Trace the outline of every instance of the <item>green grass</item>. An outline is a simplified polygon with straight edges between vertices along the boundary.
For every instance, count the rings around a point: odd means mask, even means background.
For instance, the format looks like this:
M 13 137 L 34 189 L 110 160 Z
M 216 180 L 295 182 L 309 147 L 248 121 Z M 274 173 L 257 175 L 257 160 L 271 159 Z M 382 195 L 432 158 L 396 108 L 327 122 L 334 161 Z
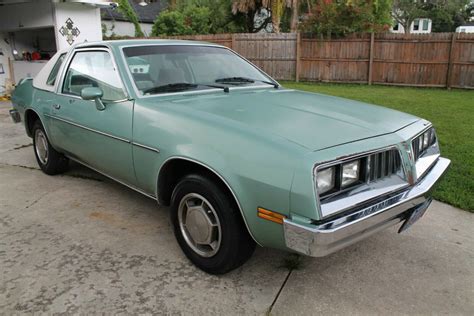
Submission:
M 388 107 L 424 118 L 432 122 L 436 128 L 440 144 L 442 156 L 449 158 L 452 162 L 450 169 L 436 188 L 433 194 L 434 198 L 460 208 L 474 212 L 474 91 L 419 88 L 376 86 L 340 84 L 321 84 L 284 82 L 285 87 L 343 97 Z

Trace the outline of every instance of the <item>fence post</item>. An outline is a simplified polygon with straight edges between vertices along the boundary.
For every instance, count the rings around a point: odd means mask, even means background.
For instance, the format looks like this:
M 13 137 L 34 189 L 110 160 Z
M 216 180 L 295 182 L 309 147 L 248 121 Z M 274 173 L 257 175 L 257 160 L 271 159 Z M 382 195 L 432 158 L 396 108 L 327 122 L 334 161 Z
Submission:
M 368 85 L 372 85 L 373 75 L 373 69 L 374 45 L 375 37 L 373 31 L 371 34 L 370 41 L 369 56 L 368 75 Z
M 235 48 L 236 44 L 235 46 L 236 41 L 235 39 L 235 35 L 233 32 L 231 35 L 231 49 L 235 51 Z
M 452 34 L 450 49 L 449 52 L 449 57 L 447 73 L 446 84 L 447 89 L 451 89 L 452 82 L 452 72 L 454 55 L 453 51 L 454 51 L 456 40 L 456 34 L 454 31 Z
M 300 70 L 300 57 L 301 51 L 300 53 L 301 47 L 301 37 L 300 32 L 297 32 L 296 41 L 296 45 L 295 64 L 295 81 L 298 82 L 299 82 Z

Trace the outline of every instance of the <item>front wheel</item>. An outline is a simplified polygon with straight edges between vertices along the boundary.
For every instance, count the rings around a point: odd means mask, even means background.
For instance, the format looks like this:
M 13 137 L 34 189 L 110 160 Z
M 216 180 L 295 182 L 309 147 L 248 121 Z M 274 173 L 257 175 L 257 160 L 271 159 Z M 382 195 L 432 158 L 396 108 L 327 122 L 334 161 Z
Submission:
M 211 274 L 223 274 L 240 266 L 249 259 L 255 248 L 255 244 L 246 228 L 241 215 L 230 195 L 218 185 L 206 177 L 196 174 L 185 176 L 178 184 L 172 193 L 171 214 L 172 222 L 177 240 L 184 253 L 197 267 Z
M 68 164 L 68 159 L 63 155 L 55 150 L 51 145 L 48 139 L 45 131 L 42 125 L 39 120 L 34 123 L 32 132 L 33 136 L 33 144 L 35 156 L 38 163 L 40 167 L 43 172 L 49 175 L 53 175 L 64 172 L 67 168 Z

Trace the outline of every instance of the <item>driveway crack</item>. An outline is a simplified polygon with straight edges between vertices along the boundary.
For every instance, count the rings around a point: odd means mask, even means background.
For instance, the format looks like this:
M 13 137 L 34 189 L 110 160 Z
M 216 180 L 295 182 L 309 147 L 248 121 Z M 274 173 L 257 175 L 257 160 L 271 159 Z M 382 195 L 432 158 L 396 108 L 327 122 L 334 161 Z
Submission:
M 288 280 L 291 275 L 293 271 L 291 268 L 281 286 L 274 299 L 268 310 L 267 316 L 268 315 L 270 315 L 273 309 L 273 308 L 277 301 Z

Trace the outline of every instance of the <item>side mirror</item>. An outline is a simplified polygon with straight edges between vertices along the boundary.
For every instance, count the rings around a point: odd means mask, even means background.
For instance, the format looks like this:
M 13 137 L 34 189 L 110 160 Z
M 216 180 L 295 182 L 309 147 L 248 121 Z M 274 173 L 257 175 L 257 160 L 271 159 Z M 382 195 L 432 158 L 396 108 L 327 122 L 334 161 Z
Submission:
M 86 87 L 81 90 L 81 98 L 84 100 L 94 100 L 96 105 L 97 110 L 101 111 L 105 109 L 106 108 L 104 104 L 101 99 L 103 95 L 103 92 L 100 88 L 96 87 Z

